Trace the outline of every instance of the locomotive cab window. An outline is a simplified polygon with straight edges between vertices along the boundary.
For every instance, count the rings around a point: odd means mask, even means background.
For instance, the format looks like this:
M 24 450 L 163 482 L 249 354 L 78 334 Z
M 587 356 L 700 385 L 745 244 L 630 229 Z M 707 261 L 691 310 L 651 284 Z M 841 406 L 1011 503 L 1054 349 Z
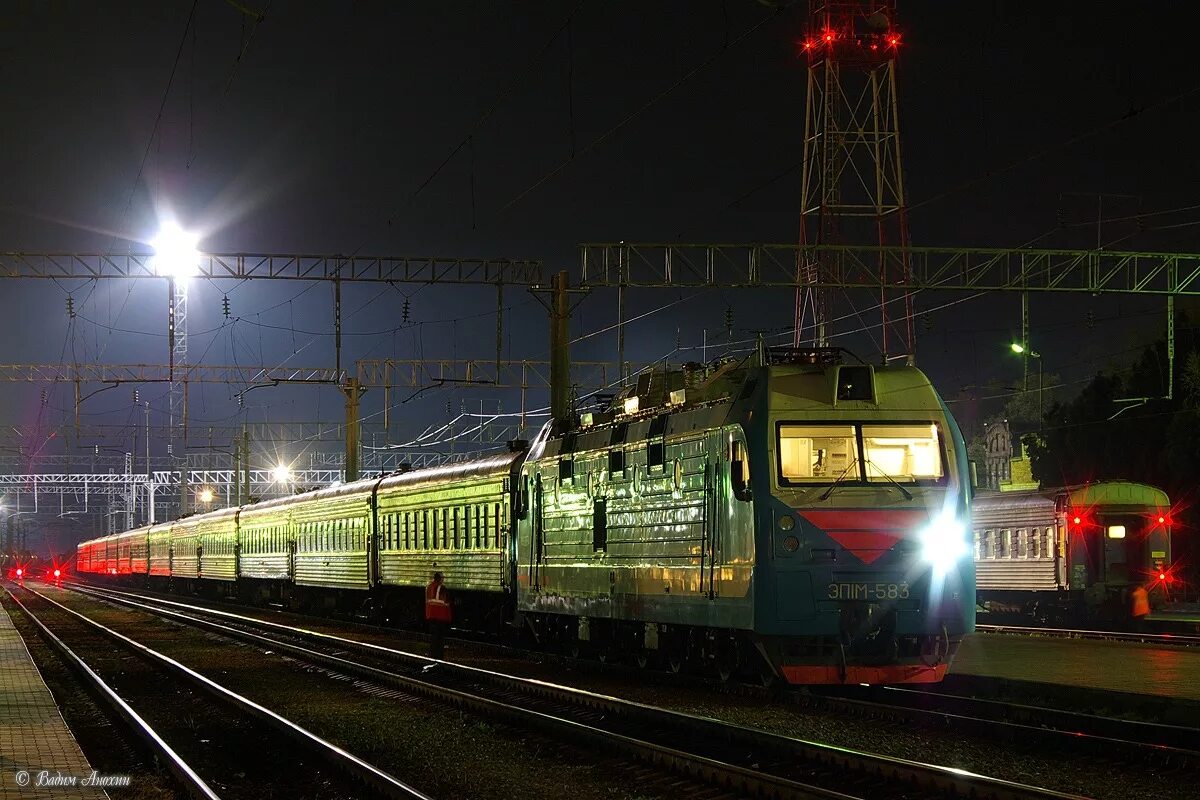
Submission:
M 857 468 L 858 458 L 855 427 L 851 425 L 792 425 L 784 424 L 779 427 L 779 455 L 780 473 L 785 483 L 827 483 L 843 478 L 852 481 L 862 479 Z
M 862 429 L 867 482 L 915 482 L 921 480 L 941 481 L 945 473 L 938 428 L 933 424 L 916 424 L 912 425 L 863 425 Z

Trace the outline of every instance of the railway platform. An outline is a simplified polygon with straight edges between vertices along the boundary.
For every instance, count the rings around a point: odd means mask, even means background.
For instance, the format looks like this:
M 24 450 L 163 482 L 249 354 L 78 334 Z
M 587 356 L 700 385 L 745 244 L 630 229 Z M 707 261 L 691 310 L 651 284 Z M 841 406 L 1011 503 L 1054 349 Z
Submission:
M 992 633 L 976 633 L 966 639 L 960 648 L 947 680 L 947 689 L 957 682 L 989 682 L 1027 686 L 1036 683 L 1057 693 L 1086 692 L 1131 700 L 1141 695 L 1147 701 L 1189 708 L 1200 706 L 1200 647 L 1177 647 L 1145 643 Z
M 81 785 L 93 770 L 60 713 L 54 698 L 41 676 L 22 638 L 16 629 L 6 609 L 0 606 L 0 800 L 102 800 L 108 796 L 102 789 Z M 74 776 L 78 785 L 63 785 Z

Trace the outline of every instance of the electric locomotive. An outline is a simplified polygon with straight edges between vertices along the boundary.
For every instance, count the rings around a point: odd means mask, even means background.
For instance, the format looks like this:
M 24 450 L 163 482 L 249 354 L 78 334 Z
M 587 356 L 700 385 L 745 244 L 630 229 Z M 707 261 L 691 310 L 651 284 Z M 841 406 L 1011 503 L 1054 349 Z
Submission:
M 1167 493 L 1155 487 L 1126 481 L 1108 481 L 1082 485 L 1013 492 L 979 492 L 974 507 L 974 546 L 977 575 L 977 597 L 980 610 L 993 618 L 1018 617 L 1044 622 L 1120 621 L 1129 618 L 1128 594 L 1137 584 L 1148 588 L 1152 603 L 1162 602 L 1173 578 L 1171 567 L 1171 506 Z
M 732 360 L 714 368 L 643 376 L 636 388 L 619 397 L 611 414 L 584 417 L 579 428 L 536 441 L 522 469 L 522 512 L 517 528 L 517 610 L 539 637 L 606 654 L 633 652 L 640 662 L 658 659 L 674 670 L 689 662 L 709 664 L 723 677 L 742 670 L 801 684 L 933 682 L 942 679 L 960 641 L 974 626 L 974 572 L 967 541 L 971 480 L 962 434 L 926 377 L 915 368 L 842 364 L 837 350 L 771 349 L 752 367 Z
M 548 424 L 530 446 L 458 464 L 401 473 L 145 527 L 79 545 L 78 570 L 304 607 L 341 606 L 387 619 L 420 620 L 422 590 L 433 570 L 440 570 L 458 602 L 457 623 L 476 629 L 520 631 L 563 649 L 681 669 L 690 666 L 795 683 L 930 682 L 942 679 L 962 637 L 974 628 L 974 576 L 966 529 L 971 485 L 962 434 L 925 376 L 914 368 L 842 364 L 838 351 L 764 350 L 757 357 L 644 375 L 607 409 Z

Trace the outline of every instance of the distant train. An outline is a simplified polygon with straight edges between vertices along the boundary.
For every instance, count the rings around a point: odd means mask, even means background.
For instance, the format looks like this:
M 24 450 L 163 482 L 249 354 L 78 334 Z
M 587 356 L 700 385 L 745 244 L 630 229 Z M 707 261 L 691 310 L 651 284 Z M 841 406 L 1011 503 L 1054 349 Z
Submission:
M 1171 504 L 1165 492 L 1149 485 L 1120 481 L 1038 490 L 1010 492 L 978 492 L 973 504 L 974 542 L 977 583 L 977 600 L 982 611 L 996 617 L 1029 617 L 1044 621 L 1122 620 L 1129 617 L 1129 591 L 1138 583 L 1149 590 L 1152 603 L 1161 599 L 1175 578 L 1172 572 L 1171 543 Z
M 436 568 L 457 600 L 456 624 L 477 629 L 523 631 L 545 645 L 677 670 L 689 668 L 805 684 L 932 682 L 942 679 L 963 635 L 973 630 L 975 589 L 967 520 L 972 485 L 962 434 L 925 376 L 915 368 L 844 365 L 835 351 L 766 350 L 755 358 L 644 375 L 607 410 L 546 427 L 530 447 L 465 463 L 402 473 L 141 528 L 78 545 L 78 571 L 304 606 L 348 605 L 390 620 L 419 620 L 424 586 Z

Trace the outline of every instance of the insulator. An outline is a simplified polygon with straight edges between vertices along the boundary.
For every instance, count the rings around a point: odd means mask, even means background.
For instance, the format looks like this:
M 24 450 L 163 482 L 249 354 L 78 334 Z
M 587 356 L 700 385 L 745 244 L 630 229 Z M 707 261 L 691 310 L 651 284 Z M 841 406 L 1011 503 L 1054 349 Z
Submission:
M 74 301 L 72 296 L 68 295 L 66 302 L 66 307 L 69 318 L 73 319 L 77 316 L 74 308 Z
M 733 310 L 731 305 L 727 305 L 725 312 L 725 326 L 727 331 L 731 332 L 733 327 Z
M 47 390 L 43 388 L 40 391 L 40 402 L 42 406 L 46 406 L 48 399 Z
M 133 390 L 133 402 L 136 406 L 140 401 L 140 393 L 138 389 Z
M 922 318 L 923 327 L 927 331 L 931 331 L 933 328 L 933 319 L 931 315 L 925 314 Z
M 1095 313 L 1091 310 L 1086 311 L 1086 320 L 1087 328 L 1090 329 L 1094 328 L 1095 322 Z
M 228 295 L 224 295 L 222 301 L 223 314 L 226 319 L 230 318 L 231 314 L 230 307 L 230 300 Z
M 403 303 L 402 314 L 402 322 L 406 324 L 409 322 L 410 314 L 410 300 L 406 297 Z

